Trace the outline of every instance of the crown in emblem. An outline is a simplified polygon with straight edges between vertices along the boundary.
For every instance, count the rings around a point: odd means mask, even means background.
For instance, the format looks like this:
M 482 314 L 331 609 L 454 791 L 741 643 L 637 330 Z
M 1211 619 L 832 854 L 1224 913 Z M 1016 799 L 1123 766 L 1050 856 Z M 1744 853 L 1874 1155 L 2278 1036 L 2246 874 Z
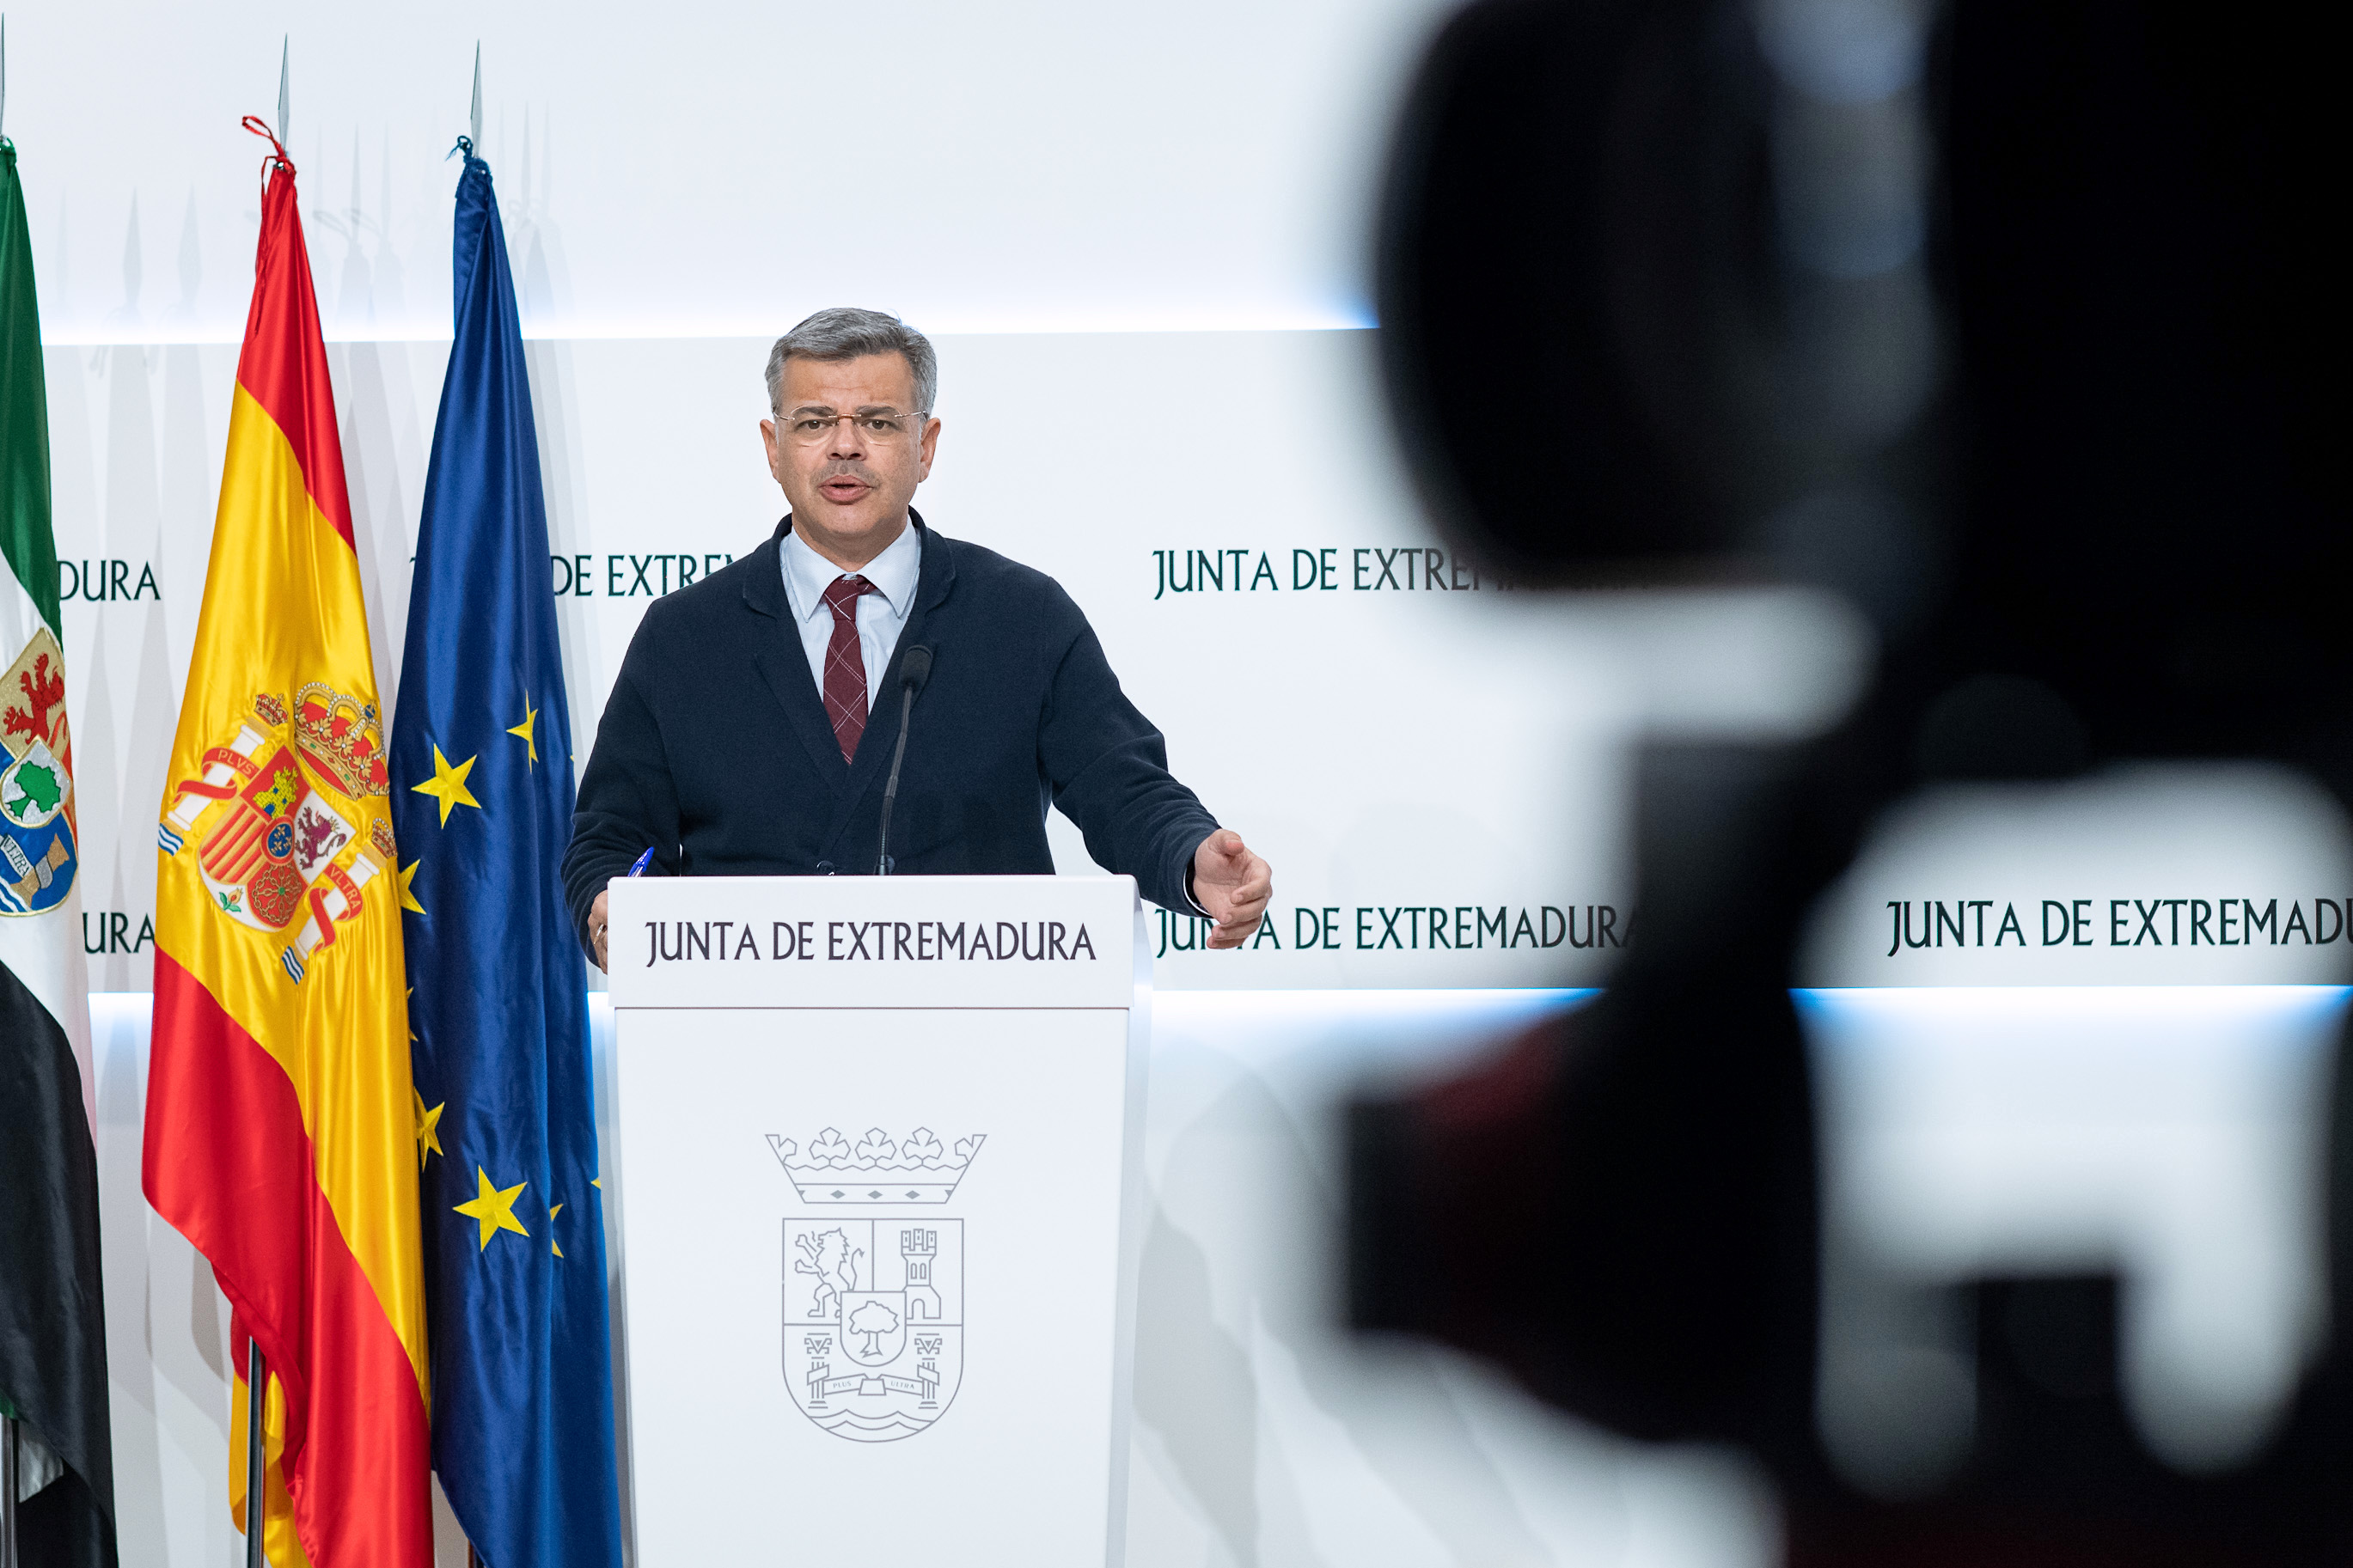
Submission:
M 949 1149 L 928 1128 L 919 1128 L 897 1143 L 880 1129 L 871 1129 L 854 1145 L 830 1126 L 802 1148 L 796 1141 L 773 1133 L 766 1136 L 772 1150 L 803 1201 L 813 1204 L 944 1204 L 951 1197 L 986 1139 L 982 1133 L 961 1138 Z
M 324 683 L 313 682 L 302 686 L 296 694 L 296 718 L 300 745 L 306 760 L 326 775 L 329 782 L 349 797 L 388 795 L 388 774 L 383 753 L 381 732 L 376 707 L 334 691 Z

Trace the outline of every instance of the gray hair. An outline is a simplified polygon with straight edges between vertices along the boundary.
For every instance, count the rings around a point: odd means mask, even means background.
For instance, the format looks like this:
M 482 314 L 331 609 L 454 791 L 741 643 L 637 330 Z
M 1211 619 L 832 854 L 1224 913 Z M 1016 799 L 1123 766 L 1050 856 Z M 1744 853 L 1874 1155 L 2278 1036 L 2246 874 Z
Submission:
M 796 357 L 825 362 L 837 362 L 876 354 L 897 353 L 903 356 L 912 371 L 916 408 L 905 412 L 932 412 L 937 388 L 937 363 L 933 346 L 923 335 L 898 319 L 882 312 L 855 308 L 830 308 L 807 317 L 774 343 L 766 363 L 765 382 L 773 413 L 779 413 L 786 361 Z

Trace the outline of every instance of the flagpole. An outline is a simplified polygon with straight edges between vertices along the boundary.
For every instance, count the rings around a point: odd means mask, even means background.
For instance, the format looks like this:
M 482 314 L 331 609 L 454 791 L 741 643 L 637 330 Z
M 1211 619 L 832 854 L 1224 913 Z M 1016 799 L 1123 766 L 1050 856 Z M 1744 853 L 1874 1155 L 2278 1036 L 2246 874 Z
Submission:
M 20 1469 L 20 1458 L 16 1420 L 12 1414 L 0 1416 L 0 1568 L 17 1568 L 17 1495 Z M 0 14 L 0 129 L 5 129 L 5 14 Z
M 13 1415 L 0 1415 L 0 1568 L 17 1568 L 16 1509 L 20 1464 L 16 1421 Z M 0 14 L 0 129 L 5 129 L 5 14 Z
M 0 1417 L 0 1568 L 17 1568 L 17 1494 L 20 1468 L 17 1422 L 14 1416 Z
M 267 1505 L 263 1424 L 266 1370 L 259 1341 L 248 1335 L 246 1541 L 246 1568 L 269 1568 L 264 1548 Z
M 264 1430 L 266 1369 L 259 1341 L 248 1333 L 246 1568 L 269 1568 L 265 1549 L 267 1510 L 265 1434 Z M 278 107 L 277 139 L 281 142 L 290 135 L 290 33 L 281 37 L 281 59 Z
M 470 121 L 473 156 L 482 156 L 482 97 L 481 47 L 478 38 L 474 64 Z M 480 1556 L 470 1538 L 467 1547 L 468 1568 L 484 1568 Z

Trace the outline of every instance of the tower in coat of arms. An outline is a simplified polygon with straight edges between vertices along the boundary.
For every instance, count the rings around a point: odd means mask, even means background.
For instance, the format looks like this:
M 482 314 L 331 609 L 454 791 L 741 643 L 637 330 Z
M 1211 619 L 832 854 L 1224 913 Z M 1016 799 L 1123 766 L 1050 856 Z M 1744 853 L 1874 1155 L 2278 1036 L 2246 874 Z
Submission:
M 847 1160 L 826 1163 L 824 1182 L 808 1181 L 814 1171 L 789 1140 L 770 1139 L 805 1201 L 842 1205 L 852 1213 L 787 1218 L 784 1224 L 784 1372 L 794 1401 L 817 1426 L 842 1438 L 864 1442 L 892 1441 L 923 1431 L 945 1410 L 959 1388 L 964 1362 L 964 1225 L 960 1219 L 932 1215 L 905 1219 L 869 1217 L 877 1203 L 943 1204 L 983 1140 L 961 1139 L 949 1157 L 928 1131 L 920 1129 L 901 1147 L 878 1131 L 869 1132 L 854 1150 L 830 1128 L 811 1145 L 828 1155 L 838 1142 Z M 937 1174 L 951 1158 L 953 1173 Z M 934 1178 L 916 1182 L 913 1171 Z

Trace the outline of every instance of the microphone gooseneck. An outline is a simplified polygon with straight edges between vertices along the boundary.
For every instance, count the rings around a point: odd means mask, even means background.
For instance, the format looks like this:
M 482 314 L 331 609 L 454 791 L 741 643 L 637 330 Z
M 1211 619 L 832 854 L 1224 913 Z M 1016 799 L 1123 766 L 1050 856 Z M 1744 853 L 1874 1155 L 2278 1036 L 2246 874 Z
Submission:
M 900 682 L 902 700 L 900 730 L 881 804 L 877 875 L 889 876 L 892 863 L 887 852 L 889 831 L 907 743 L 913 700 L 927 682 L 934 660 L 932 648 L 918 646 L 908 648 L 901 660 Z

